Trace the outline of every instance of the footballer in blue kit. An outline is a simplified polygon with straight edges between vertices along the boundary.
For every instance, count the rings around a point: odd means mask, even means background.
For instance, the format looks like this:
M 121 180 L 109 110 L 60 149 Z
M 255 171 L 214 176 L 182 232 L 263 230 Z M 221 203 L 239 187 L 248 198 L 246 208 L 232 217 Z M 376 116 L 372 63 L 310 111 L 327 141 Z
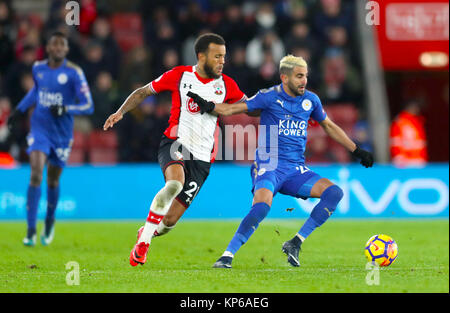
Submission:
M 313 92 L 306 90 L 308 67 L 303 58 L 289 55 L 281 59 L 279 70 L 282 83 L 269 89 L 261 90 L 254 96 L 241 103 L 228 104 L 208 102 L 197 95 L 192 93 L 188 93 L 199 106 L 202 113 L 229 115 L 241 113 L 260 113 L 260 126 L 256 156 L 251 168 L 253 200 L 252 208 L 242 221 L 222 256 L 214 263 L 213 268 L 231 268 L 231 264 L 235 254 L 248 240 L 257 228 L 259 224 L 267 215 L 271 207 L 273 198 L 278 192 L 298 198 L 319 198 L 320 200 L 313 209 L 309 217 L 294 237 L 283 244 L 282 250 L 287 256 L 288 263 L 295 267 L 300 266 L 299 255 L 301 245 L 316 228 L 324 224 L 327 219 L 332 215 L 343 195 L 342 189 L 330 181 L 309 169 L 305 164 L 304 154 L 306 145 L 308 120 L 312 119 L 318 122 L 329 136 L 345 147 L 361 160 L 361 164 L 367 168 L 373 166 L 373 157 L 371 153 L 360 148 L 346 135 L 344 131 L 329 118 L 325 112 L 318 96 Z
M 70 155 L 73 138 L 73 115 L 81 115 L 92 114 L 94 109 L 92 98 L 84 73 L 80 67 L 66 59 L 69 48 L 67 39 L 63 33 L 55 32 L 50 37 L 46 46 L 46 51 L 49 59 L 35 62 L 32 68 L 32 74 L 34 81 L 34 86 L 19 103 L 8 121 L 8 125 L 12 130 L 14 122 L 29 109 L 34 108 L 30 121 L 30 129 L 27 139 L 31 171 L 30 182 L 27 192 L 27 234 L 23 241 L 26 246 L 34 246 L 36 241 L 36 230 L 38 205 L 41 195 L 41 184 L 44 166 L 47 162 L 47 211 L 44 228 L 40 238 L 43 245 L 48 245 L 53 241 L 55 213 L 59 196 L 59 179 L 63 169 Z

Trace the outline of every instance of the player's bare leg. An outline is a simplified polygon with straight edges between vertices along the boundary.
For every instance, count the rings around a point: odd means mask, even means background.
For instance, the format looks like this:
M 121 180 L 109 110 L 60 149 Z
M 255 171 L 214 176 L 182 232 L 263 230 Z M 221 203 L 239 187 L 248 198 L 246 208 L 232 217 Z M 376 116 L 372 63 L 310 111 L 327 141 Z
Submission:
M 38 206 L 41 195 L 41 184 L 43 175 L 43 171 L 47 158 L 46 154 L 40 151 L 35 150 L 30 152 L 30 165 L 31 169 L 30 182 L 27 192 L 27 234 L 23 241 L 24 245 L 29 246 L 34 246 L 36 241 L 36 230 L 37 216 Z
M 167 167 L 164 173 L 166 184 L 156 195 L 153 199 L 145 225 L 139 229 L 137 242 L 130 255 L 130 265 L 135 266 L 139 264 L 143 265 L 146 261 L 148 251 L 152 237 L 158 225 L 169 210 L 175 198 L 183 188 L 184 182 L 184 169 L 181 164 L 175 163 Z
M 59 184 L 60 178 L 63 168 L 54 165 L 49 163 L 47 167 L 47 212 L 45 220 L 44 228 L 40 238 L 42 245 L 46 246 L 50 244 L 53 240 L 54 236 L 54 229 L 55 213 L 59 197 Z
M 288 261 L 292 266 L 296 267 L 300 266 L 298 255 L 301 249 L 301 245 L 309 234 L 316 228 L 322 225 L 334 211 L 343 194 L 341 189 L 326 178 L 320 178 L 313 186 L 310 192 L 310 198 L 320 198 L 321 200 L 313 209 L 310 216 L 306 221 L 298 233 L 291 239 L 285 242 L 282 247 L 282 251 L 288 256 Z
M 154 236 L 159 236 L 163 235 L 167 233 L 174 228 L 177 222 L 182 216 L 186 210 L 187 208 L 181 203 L 176 199 L 172 202 L 172 203 L 167 213 L 158 225 L 154 233 Z
M 244 218 L 240 224 L 236 232 L 222 256 L 214 263 L 213 268 L 232 268 L 231 264 L 235 253 L 239 250 L 241 246 L 247 242 L 250 237 L 258 227 L 260 222 L 265 218 L 269 211 L 273 200 L 273 192 L 266 188 L 260 188 L 255 191 L 253 201 L 252 208 L 248 214 Z

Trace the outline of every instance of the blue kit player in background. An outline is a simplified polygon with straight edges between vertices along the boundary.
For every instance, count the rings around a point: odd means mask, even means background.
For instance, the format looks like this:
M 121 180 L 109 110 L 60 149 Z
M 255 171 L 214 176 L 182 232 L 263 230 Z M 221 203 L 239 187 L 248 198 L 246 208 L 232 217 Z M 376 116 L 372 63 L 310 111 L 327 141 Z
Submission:
M 260 126 L 256 158 L 252 166 L 251 171 L 253 186 L 253 204 L 251 210 L 242 221 L 224 253 L 215 263 L 213 267 L 218 268 L 230 268 L 234 256 L 241 246 L 246 243 L 261 222 L 267 215 L 270 209 L 273 197 L 279 192 L 283 194 L 299 198 L 320 198 L 319 202 L 313 209 L 309 217 L 294 237 L 283 244 L 282 250 L 287 256 L 287 261 L 294 267 L 300 266 L 299 253 L 301 245 L 308 236 L 328 219 L 336 208 L 343 195 L 342 189 L 326 178 L 322 177 L 305 166 L 304 153 L 306 144 L 308 120 L 311 118 L 318 122 L 329 136 L 345 147 L 361 160 L 361 164 L 366 167 L 370 167 L 374 164 L 372 154 L 360 148 L 346 135 L 344 131 L 327 117 L 319 98 L 315 93 L 306 90 L 308 67 L 303 58 L 289 55 L 280 60 L 280 76 L 282 83 L 269 89 L 261 90 L 254 96 L 244 102 L 232 104 L 216 104 L 205 100 L 193 93 L 189 94 L 200 107 L 202 112 L 225 115 L 260 111 Z
M 30 121 L 30 131 L 27 137 L 31 172 L 30 182 L 27 193 L 27 234 L 23 241 L 25 246 L 34 246 L 36 241 L 36 230 L 38 206 L 41 195 L 41 183 L 45 164 L 47 163 L 47 211 L 44 228 L 40 238 L 43 245 L 48 245 L 53 241 L 55 213 L 59 196 L 59 180 L 63 169 L 70 155 L 73 135 L 73 115 L 93 114 L 93 103 L 89 88 L 82 69 L 70 61 L 66 60 L 66 56 L 69 50 L 68 41 L 63 33 L 55 32 L 50 37 L 45 48 L 49 59 L 35 62 L 32 68 L 32 74 L 34 81 L 34 86 L 21 101 L 8 121 L 8 125 L 12 130 L 14 122 L 29 109 L 34 108 Z

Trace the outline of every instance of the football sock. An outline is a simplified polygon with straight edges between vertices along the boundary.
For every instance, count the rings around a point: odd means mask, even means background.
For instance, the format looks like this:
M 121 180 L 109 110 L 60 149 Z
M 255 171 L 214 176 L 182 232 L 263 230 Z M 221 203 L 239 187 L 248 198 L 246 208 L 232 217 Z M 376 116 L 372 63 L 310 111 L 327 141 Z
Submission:
M 244 218 L 240 224 L 235 234 L 225 250 L 233 255 L 239 250 L 241 246 L 247 242 L 250 237 L 258 227 L 260 222 L 266 217 L 270 209 L 269 205 L 263 202 L 253 205 L 250 211 Z
M 48 232 L 49 231 L 54 222 L 55 218 L 55 212 L 56 210 L 59 197 L 59 185 L 56 187 L 48 187 L 47 190 L 47 212 L 45 222 L 45 228 Z
M 299 231 L 298 234 L 305 239 L 316 229 L 314 228 L 320 227 L 331 215 L 335 210 L 339 202 L 343 196 L 343 192 L 341 188 L 336 185 L 332 185 L 325 190 L 322 194 L 319 202 L 313 209 L 309 217 Z
M 161 221 L 157 226 L 155 231 L 153 235 L 154 236 L 161 236 L 167 233 L 171 230 L 176 226 L 176 224 L 172 226 L 168 227 L 170 226 L 165 225 L 163 221 Z
M 161 190 L 157 193 L 152 202 L 146 222 L 144 226 L 144 229 L 139 240 L 139 244 L 141 242 L 150 243 L 152 237 L 158 225 L 162 219 L 169 209 L 172 202 L 175 198 L 182 190 L 183 186 L 179 181 L 173 180 L 169 180 Z
M 27 192 L 27 227 L 28 225 L 27 237 L 36 233 L 37 214 L 38 210 L 38 206 L 41 195 L 41 187 L 35 187 L 31 185 L 29 185 Z

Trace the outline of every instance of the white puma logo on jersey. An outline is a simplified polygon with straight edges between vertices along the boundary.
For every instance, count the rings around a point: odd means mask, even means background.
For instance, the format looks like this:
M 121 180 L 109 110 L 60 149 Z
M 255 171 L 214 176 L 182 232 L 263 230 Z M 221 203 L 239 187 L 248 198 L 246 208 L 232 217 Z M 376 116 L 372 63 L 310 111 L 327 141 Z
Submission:
M 282 101 L 278 99 L 277 100 L 276 102 L 280 103 L 280 104 L 284 109 L 283 101 Z

